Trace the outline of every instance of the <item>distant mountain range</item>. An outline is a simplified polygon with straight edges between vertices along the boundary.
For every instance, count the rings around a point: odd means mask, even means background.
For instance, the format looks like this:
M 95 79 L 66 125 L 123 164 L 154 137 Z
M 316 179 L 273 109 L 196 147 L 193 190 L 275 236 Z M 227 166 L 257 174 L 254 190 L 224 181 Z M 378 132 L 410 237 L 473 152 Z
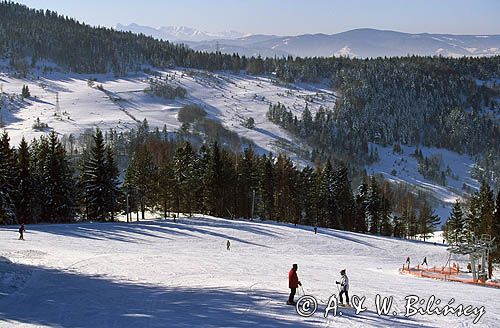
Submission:
M 134 24 L 125 26 L 119 24 L 116 29 L 141 33 L 157 38 L 185 44 L 196 50 L 207 51 L 214 51 L 218 49 L 225 53 L 237 53 L 248 56 L 254 55 L 269 56 L 299 56 L 303 57 L 320 56 L 344 56 L 364 58 L 368 57 L 391 56 L 420 55 L 437 55 L 457 57 L 464 56 L 489 56 L 500 55 L 500 35 L 468 35 L 434 34 L 425 33 L 415 34 L 372 29 L 357 29 L 331 35 L 323 34 L 308 34 L 293 36 L 259 35 L 253 35 L 232 31 L 217 33 L 205 32 L 187 27 L 163 27 L 158 29 Z
M 124 25 L 118 24 L 115 28 L 120 31 L 129 31 L 140 34 L 140 33 L 160 39 L 172 41 L 176 42 L 181 41 L 195 42 L 206 41 L 217 39 L 234 39 L 244 37 L 246 34 L 236 31 L 212 32 L 207 32 L 184 26 L 167 26 L 156 28 L 135 24 Z

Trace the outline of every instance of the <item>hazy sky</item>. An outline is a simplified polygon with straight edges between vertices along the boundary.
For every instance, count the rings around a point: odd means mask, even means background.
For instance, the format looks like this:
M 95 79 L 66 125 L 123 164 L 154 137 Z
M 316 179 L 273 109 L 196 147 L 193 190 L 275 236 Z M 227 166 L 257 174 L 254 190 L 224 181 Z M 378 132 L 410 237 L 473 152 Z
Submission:
M 273 0 L 90 0 L 21 0 L 20 2 L 31 7 L 55 10 L 62 14 L 74 17 L 89 24 L 114 27 L 118 23 L 126 24 L 135 23 L 156 27 L 169 25 L 194 27 L 201 30 L 212 31 L 238 30 L 242 32 L 287 35 L 307 33 L 335 33 L 351 29 L 364 27 L 394 30 L 413 33 L 424 32 L 464 34 L 500 34 L 500 0 Z

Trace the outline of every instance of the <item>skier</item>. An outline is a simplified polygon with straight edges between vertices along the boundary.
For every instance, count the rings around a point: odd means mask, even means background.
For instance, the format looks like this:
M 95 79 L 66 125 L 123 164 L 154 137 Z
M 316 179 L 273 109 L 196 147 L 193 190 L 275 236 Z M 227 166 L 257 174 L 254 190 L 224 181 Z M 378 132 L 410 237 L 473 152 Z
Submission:
M 314 229 L 314 233 L 317 234 L 317 228 L 315 225 Z
M 410 268 L 410 257 L 408 256 L 406 260 L 406 264 L 408 265 L 408 271 Z
M 293 264 L 293 265 L 288 275 L 289 284 L 290 292 L 289 298 L 287 302 L 287 305 L 297 305 L 294 301 L 294 297 L 298 286 L 302 286 L 302 285 L 298 278 L 297 274 L 298 266 L 297 264 Z
M 231 245 L 230 240 L 227 240 L 227 245 L 226 243 L 227 249 L 227 251 L 231 251 L 230 250 Z
M 19 240 L 24 240 L 24 232 L 26 231 L 24 223 L 21 223 L 20 228 L 19 226 L 19 231 L 20 237 L 19 235 Z
M 339 295 L 340 305 L 342 306 L 346 305 L 343 303 L 343 294 L 345 294 L 346 298 L 346 304 L 348 306 L 350 305 L 349 300 L 348 289 L 349 291 L 349 280 L 346 274 L 346 270 L 343 268 L 340 272 L 341 276 L 340 281 L 336 281 L 336 285 L 340 285 L 340 290 Z
M 428 267 L 427 259 L 425 256 L 422 263 L 422 267 L 424 264 Z

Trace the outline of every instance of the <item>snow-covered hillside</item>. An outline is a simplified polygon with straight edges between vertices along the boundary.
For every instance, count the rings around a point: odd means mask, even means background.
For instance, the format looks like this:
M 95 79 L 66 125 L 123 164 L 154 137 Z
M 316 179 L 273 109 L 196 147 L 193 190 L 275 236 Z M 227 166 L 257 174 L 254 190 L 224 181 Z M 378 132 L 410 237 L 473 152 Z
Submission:
M 446 185 L 441 185 L 434 181 L 424 178 L 418 170 L 418 160 L 413 155 L 416 148 L 402 145 L 400 153 L 394 152 L 392 147 L 383 147 L 372 143 L 370 147 L 378 152 L 380 160 L 367 168 L 369 174 L 379 173 L 383 175 L 385 179 L 398 183 L 403 183 L 417 187 L 415 189 L 427 192 L 434 196 L 437 201 L 435 210 L 441 219 L 441 223 L 444 223 L 449 216 L 452 208 L 457 199 L 461 199 L 465 192 L 463 188 L 465 184 L 467 189 L 475 191 L 479 189 L 479 182 L 471 177 L 470 172 L 474 165 L 474 159 L 468 156 L 444 149 L 424 147 L 419 147 L 424 157 L 438 156 L 441 159 L 443 172 L 448 166 L 451 172 L 446 178 Z
M 297 143 L 290 135 L 269 121 L 266 117 L 269 104 L 280 102 L 297 112 L 298 117 L 305 106 L 307 98 L 311 112 L 315 111 L 321 106 L 332 109 L 336 97 L 326 86 L 305 84 L 295 85 L 283 85 L 268 77 L 256 77 L 223 73 L 208 73 L 203 71 L 169 70 L 161 73 L 164 77 L 168 76 L 169 84 L 182 86 L 189 93 L 186 99 L 171 101 L 152 96 L 143 91 L 149 86 L 147 80 L 150 76 L 143 74 L 131 75 L 125 78 L 115 78 L 111 76 L 65 74 L 57 73 L 27 78 L 15 78 L 6 73 L 0 73 L 0 82 L 3 91 L 1 95 L 4 104 L 0 114 L 13 143 L 17 144 L 23 136 L 28 140 L 52 129 L 61 134 L 78 134 L 89 128 L 99 127 L 104 130 L 111 128 L 122 130 L 131 128 L 146 117 L 151 127 L 166 125 L 171 132 L 182 124 L 177 120 L 177 112 L 185 104 L 196 103 L 202 106 L 212 118 L 219 120 L 228 128 L 249 139 L 254 141 L 259 148 L 268 151 L 288 153 L 293 158 L 300 160 L 293 150 Z M 20 94 L 23 85 L 28 85 L 32 97 L 24 100 L 15 96 Z M 43 131 L 34 130 L 33 125 L 37 117 L 50 128 Z M 256 123 L 254 129 L 248 129 L 242 126 L 245 119 L 253 117 Z M 97 80 L 92 87 L 88 82 L 91 77 Z M 102 84 L 104 91 L 97 89 L 97 84 Z
M 32 75 L 26 78 L 15 77 L 4 68 L 4 73 L 0 73 L 0 118 L 13 143 L 17 145 L 23 136 L 29 140 L 53 129 L 60 134 L 78 135 L 87 129 L 98 127 L 104 130 L 111 128 L 121 131 L 135 127 L 137 123 L 146 118 L 151 126 L 162 128 L 165 124 L 170 132 L 178 129 L 181 124 L 177 119 L 178 110 L 185 104 L 196 103 L 203 107 L 211 118 L 219 121 L 229 129 L 254 142 L 259 151 L 271 151 L 275 153 L 285 153 L 301 165 L 311 164 L 302 156 L 310 148 L 270 121 L 265 117 L 270 104 L 281 103 L 294 111 L 299 118 L 307 102 L 313 116 L 320 106 L 331 109 L 335 103 L 335 94 L 325 85 L 299 84 L 285 85 L 272 78 L 222 72 L 213 73 L 204 71 L 175 69 L 160 72 L 163 80 L 168 79 L 169 84 L 186 88 L 188 97 L 184 99 L 168 100 L 152 96 L 144 91 L 148 86 L 148 80 L 151 76 L 143 73 L 117 78 L 110 75 L 85 75 L 56 73 Z M 436 199 L 437 211 L 443 222 L 448 216 L 455 199 L 463 195 L 463 183 L 475 190 L 479 183 L 470 177 L 470 170 L 473 164 L 473 158 L 446 150 L 421 148 L 425 156 L 436 154 L 443 156 L 443 168 L 450 166 L 453 176 L 448 178 L 446 187 L 423 177 L 418 171 L 417 160 L 410 155 L 414 152 L 414 147 L 403 147 L 403 154 L 394 154 L 391 147 L 371 146 L 378 148 L 380 161 L 367 168 L 368 173 L 382 173 L 385 177 L 395 181 L 408 183 L 431 193 Z M 29 86 L 32 97 L 22 100 L 19 96 L 23 85 Z M 242 122 L 251 117 L 256 121 L 254 129 L 245 128 Z M 33 125 L 37 119 L 49 126 L 45 129 L 34 129 Z M 93 85 L 88 83 L 88 79 L 96 79 Z M 102 84 L 104 91 L 96 87 Z M 397 175 L 391 174 L 394 169 Z
M 195 217 L 191 219 L 182 218 L 176 223 L 162 220 L 128 223 L 86 223 L 62 225 L 36 225 L 27 227 L 26 241 L 17 241 L 17 226 L 0 227 L 0 327 L 389 327 L 472 327 L 475 316 L 417 315 L 405 318 L 405 296 L 414 294 L 426 300 L 432 295 L 441 300 L 441 307 L 454 298 L 453 306 L 460 304 L 486 308 L 476 327 L 497 327 L 500 316 L 497 306 L 500 299 L 500 290 L 402 275 L 398 271 L 408 255 L 416 266 L 426 256 L 430 266 L 446 264 L 447 258 L 446 246 L 323 229 L 316 236 L 310 227 L 264 222 L 233 221 L 208 217 Z M 351 310 L 344 310 L 342 316 L 324 318 L 325 302 L 337 289 L 338 271 L 344 267 L 350 279 L 350 294 L 367 297 L 363 304 L 368 310 L 357 315 Z M 298 274 L 305 292 L 319 299 L 319 311 L 310 318 L 298 317 L 294 307 L 285 305 L 288 291 L 287 274 L 293 262 L 299 264 Z M 376 315 L 375 296 L 394 297 L 393 309 L 398 315 Z M 227 239 L 232 243 L 231 251 L 226 250 Z

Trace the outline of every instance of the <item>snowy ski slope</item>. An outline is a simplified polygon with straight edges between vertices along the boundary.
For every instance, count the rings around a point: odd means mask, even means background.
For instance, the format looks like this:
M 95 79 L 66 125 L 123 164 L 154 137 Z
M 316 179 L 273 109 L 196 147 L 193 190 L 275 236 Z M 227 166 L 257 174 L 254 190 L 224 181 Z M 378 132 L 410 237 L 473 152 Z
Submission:
M 129 223 L 91 223 L 27 226 L 26 241 L 17 241 L 17 226 L 0 227 L 0 327 L 407 327 L 498 327 L 500 290 L 402 275 L 397 272 L 409 255 L 415 265 L 426 256 L 430 265 L 444 265 L 447 259 L 446 246 L 323 229 L 316 234 L 308 227 L 268 222 L 233 221 L 208 217 L 196 217 L 191 219 L 183 218 L 177 222 L 158 220 Z M 406 295 L 415 295 L 427 300 L 432 294 L 446 305 L 452 297 L 457 305 L 485 306 L 485 312 L 477 325 L 473 325 L 474 316 L 459 316 L 419 315 L 404 317 Z M 344 267 L 350 278 L 350 295 L 366 296 L 365 311 L 356 316 L 353 310 L 345 310 L 343 316 L 323 318 L 325 302 L 337 289 L 334 282 Z M 310 318 L 299 317 L 293 307 L 285 305 L 288 291 L 287 275 L 292 263 L 299 263 L 298 274 L 306 293 L 319 299 L 319 311 Z M 396 315 L 377 316 L 374 300 L 377 294 L 386 297 L 393 296 Z M 231 251 L 225 250 L 228 238 L 232 243 Z

